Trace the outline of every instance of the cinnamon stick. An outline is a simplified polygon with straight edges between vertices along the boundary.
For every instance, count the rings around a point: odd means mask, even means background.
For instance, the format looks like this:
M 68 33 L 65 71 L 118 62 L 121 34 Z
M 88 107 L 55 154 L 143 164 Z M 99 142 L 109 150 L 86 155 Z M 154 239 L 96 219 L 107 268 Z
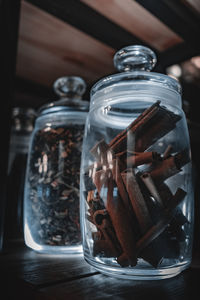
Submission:
M 150 119 L 151 119 L 154 114 L 156 114 L 158 107 L 160 103 L 158 100 L 157 102 L 152 105 L 152 106 L 148 108 L 131 123 L 126 129 L 121 132 L 109 143 L 109 147 L 114 150 L 115 153 L 117 153 L 124 150 L 122 149 L 125 148 L 126 150 L 127 134 L 130 132 L 134 132 L 139 127 Z
M 135 152 L 143 152 L 151 145 L 174 128 L 177 121 L 179 121 L 181 117 L 166 109 L 160 106 L 160 102 L 158 101 L 148 108 L 136 119 L 123 131 L 116 136 L 109 144 L 109 148 L 110 148 L 116 153 L 122 151 L 128 147 L 129 150 L 133 150 L 129 148 L 133 146 Z M 128 143 L 129 138 L 135 141 L 135 145 Z
M 135 213 L 137 219 L 139 223 L 141 232 L 144 233 L 152 226 L 152 221 L 145 201 L 139 187 L 133 171 L 132 169 L 129 169 L 125 172 L 121 173 L 122 178 L 127 191 L 131 202 L 132 207 Z
M 88 194 L 87 198 L 87 202 L 89 207 L 88 209 L 89 215 L 87 217 L 89 221 L 93 223 L 95 222 L 94 219 L 94 213 L 98 210 L 106 209 L 105 208 L 104 204 L 102 200 L 99 196 L 100 195 L 95 195 L 94 191 L 89 191 Z
M 153 180 L 161 182 L 165 181 L 168 178 L 174 175 L 175 175 L 181 171 L 181 167 L 183 166 L 190 161 L 189 155 L 187 149 L 186 149 L 177 154 L 166 159 L 165 159 L 157 164 L 156 165 L 154 169 L 150 171 L 150 174 Z
M 127 163 L 127 168 L 132 167 L 136 167 L 140 165 L 147 164 L 151 163 L 160 159 L 160 155 L 156 152 L 133 152 L 135 153 L 131 156 L 127 157 L 126 161 Z
M 134 237 L 133 231 L 130 225 L 128 216 L 124 205 L 120 197 L 121 196 L 115 197 L 113 195 L 113 190 L 114 188 L 113 179 L 110 175 L 108 182 L 107 202 L 106 207 L 106 208 L 109 214 L 116 233 L 116 235 L 123 251 L 123 254 L 117 258 L 118 263 L 122 266 L 126 266 L 129 265 L 133 266 L 136 265 L 137 261 L 135 250 L 136 248 L 136 241 Z
M 119 256 L 122 252 L 120 245 L 117 239 L 113 228 L 111 223 L 108 218 L 108 214 L 106 210 L 99 210 L 95 212 L 94 217 L 93 219 L 96 226 L 100 231 L 102 235 L 98 235 L 99 238 L 94 240 L 94 248 L 93 250 L 95 255 L 100 253 L 103 252 L 106 256 L 107 257 L 115 257 Z
M 163 216 L 159 222 L 151 227 L 142 238 L 138 241 L 136 246 L 137 250 L 137 254 L 138 253 L 156 238 L 162 233 L 170 222 L 170 221 L 173 217 L 173 212 L 175 208 L 184 198 L 186 194 L 187 193 L 183 190 L 179 188 L 178 189 L 173 197 L 172 201 L 171 202 L 171 206 L 167 208 L 164 212 Z
M 107 183 L 107 179 L 108 171 L 102 170 L 98 170 L 100 171 L 96 171 L 93 176 L 93 182 L 95 185 L 100 196 L 102 186 Z
M 136 142 L 135 151 L 143 151 L 153 144 L 162 137 L 175 128 L 176 124 L 181 118 L 181 117 L 168 110 L 163 107 L 158 106 L 157 113 L 147 122 L 141 127 L 139 129 L 137 133 L 136 131 Z
M 96 159 L 96 160 L 101 162 L 101 164 L 106 165 L 107 163 L 107 151 L 109 148 L 108 146 L 104 140 L 103 138 L 102 140 L 97 143 L 90 151 Z
M 160 206 L 161 207 L 163 207 L 163 202 L 161 197 L 156 186 L 155 185 L 151 176 L 149 173 L 146 172 L 144 173 L 140 176 L 143 181 L 151 194 Z
M 129 214 L 130 218 L 130 219 L 134 218 L 133 214 L 132 213 L 132 208 L 131 204 L 129 200 L 129 196 L 123 183 L 122 177 L 121 174 L 121 167 L 120 160 L 117 158 L 113 160 L 112 169 L 112 175 L 116 183 L 118 190 L 118 191 L 123 202 L 125 209 L 126 207 L 127 214 Z
M 90 190 L 89 192 L 88 190 L 87 201 L 87 202 L 91 202 L 94 198 L 94 190 Z

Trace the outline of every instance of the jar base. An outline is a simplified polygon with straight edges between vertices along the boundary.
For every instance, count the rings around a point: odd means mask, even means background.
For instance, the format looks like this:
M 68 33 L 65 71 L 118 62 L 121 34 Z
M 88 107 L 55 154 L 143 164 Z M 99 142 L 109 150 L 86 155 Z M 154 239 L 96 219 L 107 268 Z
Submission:
M 156 269 L 148 268 L 150 269 L 140 268 L 132 268 L 126 267 L 124 268 L 120 267 L 116 267 L 104 264 L 96 261 L 90 258 L 85 255 L 84 257 L 87 263 L 91 265 L 97 270 L 103 274 L 108 276 L 115 277 L 121 279 L 142 280 L 158 280 L 171 278 L 176 276 L 182 272 L 184 270 L 189 267 L 189 266 L 191 262 L 190 260 L 182 262 L 177 266 L 164 267 L 162 268 Z
M 46 247 L 48 246 L 44 246 L 44 248 L 38 251 L 36 250 L 38 252 L 48 254 L 56 254 L 54 255 L 59 254 L 57 255 L 64 254 L 81 254 L 83 251 L 81 246 L 52 246 Z
M 33 250 L 39 253 L 44 254 L 60 255 L 61 254 L 82 254 L 83 252 L 82 246 L 81 245 L 75 246 L 55 246 L 41 245 L 37 245 L 36 247 L 26 244 L 26 246 L 27 246 Z
M 69 245 L 59 245 L 61 246 L 55 245 L 50 245 L 37 243 L 33 238 L 30 232 L 30 230 L 27 224 L 25 222 L 24 233 L 24 239 L 26 246 L 39 253 L 50 254 L 82 254 L 83 252 L 82 244 L 80 243 Z

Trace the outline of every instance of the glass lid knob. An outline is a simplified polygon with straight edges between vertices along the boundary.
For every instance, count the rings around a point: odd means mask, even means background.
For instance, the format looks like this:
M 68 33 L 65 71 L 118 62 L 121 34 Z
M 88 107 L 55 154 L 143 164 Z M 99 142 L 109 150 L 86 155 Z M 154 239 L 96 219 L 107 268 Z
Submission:
M 65 77 L 61 77 L 56 80 L 53 85 L 54 92 L 60 97 L 74 97 L 76 96 L 77 98 L 81 97 L 84 93 L 86 89 L 86 85 L 85 81 L 81 78 L 76 76 L 63 76 Z
M 114 65 L 117 69 L 119 71 L 134 71 L 138 70 L 145 71 L 151 71 L 155 65 L 157 61 L 157 59 L 155 53 L 150 49 L 146 47 L 138 45 L 133 45 L 135 46 L 128 46 L 123 48 L 117 52 L 116 53 L 114 57 Z

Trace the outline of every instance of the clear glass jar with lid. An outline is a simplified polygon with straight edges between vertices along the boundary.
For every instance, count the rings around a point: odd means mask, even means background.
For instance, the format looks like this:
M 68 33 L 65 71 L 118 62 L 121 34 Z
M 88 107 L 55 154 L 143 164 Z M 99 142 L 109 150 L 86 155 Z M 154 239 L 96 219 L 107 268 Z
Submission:
M 80 228 L 79 207 L 79 192 L 80 162 L 85 120 L 88 112 L 89 102 L 81 100 L 86 88 L 86 84 L 82 78 L 73 76 L 62 77 L 55 81 L 54 86 L 54 91 L 61 98 L 40 108 L 31 139 L 27 164 L 24 201 L 24 235 L 26 245 L 39 252 L 52 253 L 77 253 L 82 252 Z
M 186 119 L 181 106 L 181 86 L 175 79 L 159 73 L 149 72 L 156 63 L 156 56 L 150 49 L 142 46 L 128 46 L 117 52 L 114 57 L 114 63 L 118 70 L 123 72 L 105 78 L 96 83 L 91 90 L 90 110 L 86 122 L 81 167 L 81 225 L 84 256 L 87 262 L 103 273 L 120 278 L 149 280 L 173 277 L 189 266 L 191 260 L 193 232 L 193 188 L 191 167 L 190 144 Z
M 10 139 L 9 152 L 7 182 L 8 187 L 7 192 L 7 198 L 6 221 L 6 234 L 5 232 L 6 239 L 21 238 L 23 237 L 23 208 L 24 186 L 27 158 L 31 134 L 33 130 L 35 118 L 36 118 L 36 112 L 33 108 L 29 107 L 15 107 L 12 109 L 11 126 Z

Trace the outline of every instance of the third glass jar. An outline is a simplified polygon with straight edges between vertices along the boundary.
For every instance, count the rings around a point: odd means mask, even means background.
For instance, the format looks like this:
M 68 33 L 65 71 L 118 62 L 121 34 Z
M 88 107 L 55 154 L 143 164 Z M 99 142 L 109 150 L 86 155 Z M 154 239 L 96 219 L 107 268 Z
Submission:
M 137 279 L 161 279 L 173 277 L 189 266 L 191 261 L 193 230 L 193 189 L 189 137 L 185 115 L 182 109 L 181 90 L 180 84 L 174 79 L 165 75 L 149 71 L 153 68 L 156 62 L 156 56 L 150 49 L 142 46 L 130 46 L 120 50 L 115 54 L 114 63 L 118 70 L 123 72 L 105 78 L 96 83 L 91 90 L 90 110 L 87 118 L 83 146 L 81 169 L 81 222 L 84 256 L 87 262 L 105 274 L 122 278 Z

